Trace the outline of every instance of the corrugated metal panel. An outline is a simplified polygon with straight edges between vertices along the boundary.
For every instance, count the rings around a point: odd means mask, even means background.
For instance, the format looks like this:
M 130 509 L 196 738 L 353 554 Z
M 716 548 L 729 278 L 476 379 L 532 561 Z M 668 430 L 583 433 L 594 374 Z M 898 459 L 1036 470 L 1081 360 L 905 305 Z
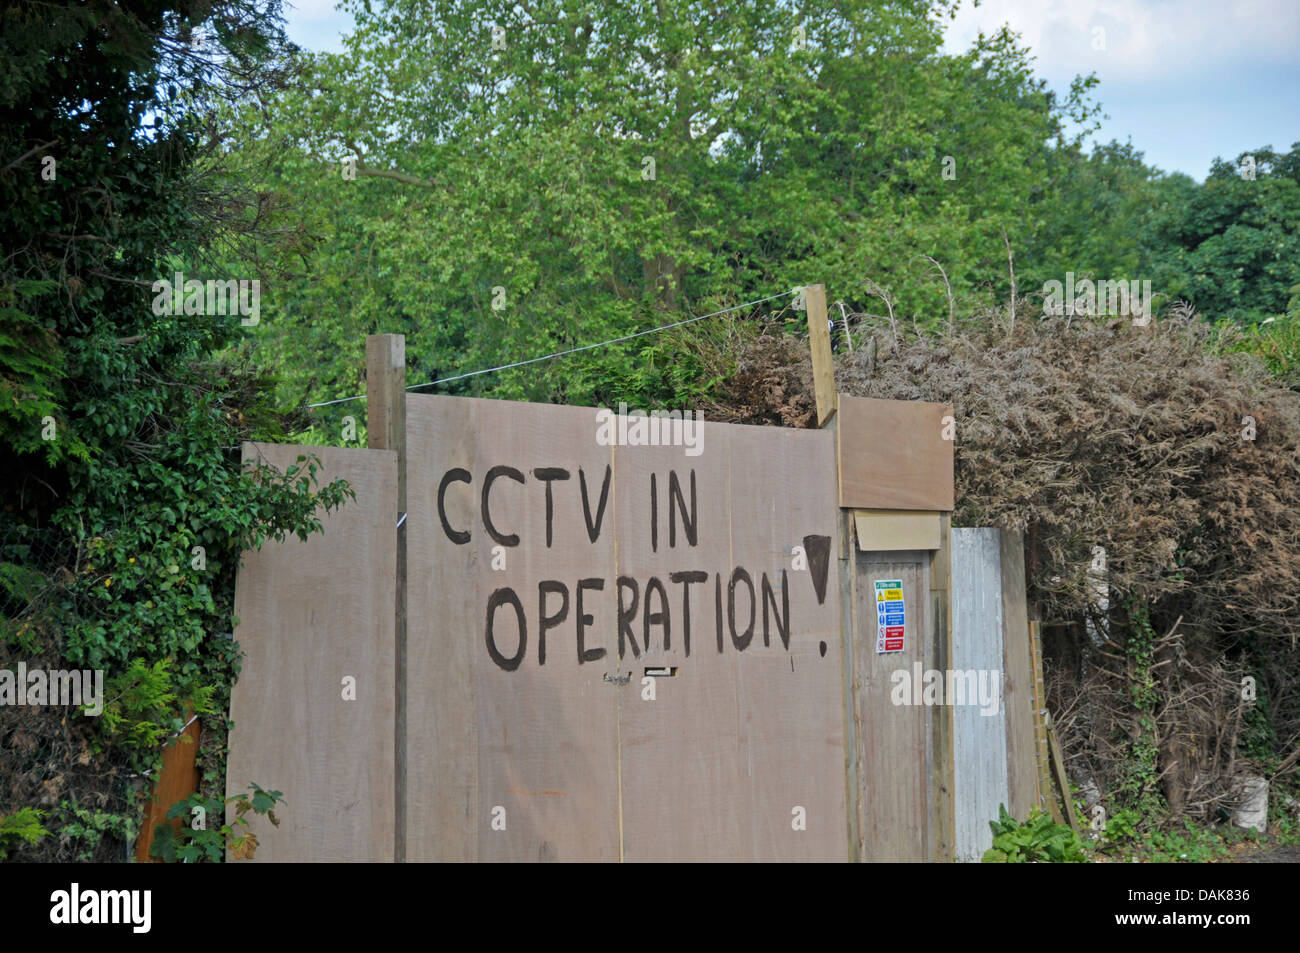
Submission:
M 953 670 L 977 672 L 977 679 L 993 678 L 985 673 L 997 673 L 995 697 L 1001 699 L 1003 659 L 1003 611 L 1000 533 L 995 529 L 952 528 Z M 954 708 L 955 776 L 954 780 L 956 857 L 962 861 L 978 861 L 993 842 L 989 822 L 998 816 L 998 806 L 1010 802 L 1007 768 L 1007 736 L 1006 713 L 999 703 L 995 714 L 977 704 L 961 704 Z

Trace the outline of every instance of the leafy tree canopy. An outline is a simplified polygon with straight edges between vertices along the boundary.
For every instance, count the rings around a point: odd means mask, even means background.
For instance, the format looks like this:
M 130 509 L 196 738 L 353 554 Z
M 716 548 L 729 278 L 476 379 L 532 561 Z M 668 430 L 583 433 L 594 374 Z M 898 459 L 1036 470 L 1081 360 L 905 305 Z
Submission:
M 284 275 L 259 331 L 297 391 L 319 399 L 360 393 L 356 342 L 368 331 L 405 332 L 413 380 L 431 380 L 635 332 L 684 311 L 698 313 L 821 280 L 836 298 L 866 303 L 873 282 L 892 290 L 900 317 L 947 309 L 941 266 L 960 298 L 987 294 L 988 275 L 1005 274 L 1006 248 L 1051 227 L 1049 211 L 1033 209 L 1049 196 L 1050 141 L 1064 146 L 1064 119 L 1089 120 L 1088 78 L 1060 101 L 1032 76 L 1028 54 L 1008 32 L 983 38 L 963 57 L 941 55 L 940 9 L 916 2 L 774 4 L 490 2 L 393 2 L 348 4 L 358 23 L 342 54 L 313 57 L 308 82 L 238 115 L 242 160 L 277 206 L 291 242 L 259 252 Z M 688 399 L 709 381 L 706 370 L 648 338 L 546 365 L 458 381 L 453 390 L 575 402 Z

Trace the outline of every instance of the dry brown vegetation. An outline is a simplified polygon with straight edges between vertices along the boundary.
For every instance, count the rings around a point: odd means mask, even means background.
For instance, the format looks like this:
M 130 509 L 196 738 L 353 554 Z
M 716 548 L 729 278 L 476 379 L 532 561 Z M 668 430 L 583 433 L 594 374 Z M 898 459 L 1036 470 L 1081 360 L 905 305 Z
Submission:
M 1290 774 L 1300 729 L 1300 400 L 1248 356 L 1215 357 L 1205 345 L 1209 326 L 1196 316 L 1171 317 L 1144 329 L 1124 320 L 1045 319 L 1024 313 L 1008 328 L 1004 313 L 936 337 L 864 320 L 854 331 L 854 349 L 836 355 L 836 387 L 842 392 L 866 397 L 951 402 L 957 420 L 955 526 L 994 526 L 1024 531 L 1031 610 L 1042 622 L 1054 711 L 1076 780 L 1094 779 L 1103 795 L 1148 796 L 1157 786 L 1174 813 L 1203 816 L 1230 800 L 1234 777 L 1243 772 Z M 737 422 L 809 427 L 814 408 L 807 341 L 764 334 L 748 349 L 709 417 Z M 1155 750 L 1153 770 L 1134 787 L 1133 760 L 1144 742 Z M 1135 640 L 1143 615 L 1150 617 L 1150 659 L 1143 664 Z M 1097 613 L 1097 568 L 1104 558 L 1110 608 Z M 1155 700 L 1143 709 L 1135 693 L 1144 671 L 1154 680 Z M 1241 698 L 1245 675 L 1256 679 L 1257 702 Z

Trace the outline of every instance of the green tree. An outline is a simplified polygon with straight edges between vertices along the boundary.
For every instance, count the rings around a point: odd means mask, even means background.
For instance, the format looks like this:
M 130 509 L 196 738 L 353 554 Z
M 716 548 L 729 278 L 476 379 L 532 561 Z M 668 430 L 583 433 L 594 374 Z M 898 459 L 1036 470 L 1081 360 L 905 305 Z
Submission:
M 189 277 L 210 278 L 225 250 L 213 242 L 252 233 L 228 183 L 217 186 L 198 159 L 221 153 L 204 118 L 226 104 L 278 83 L 289 62 L 276 1 L 213 0 L 58 1 L 8 3 L 0 13 L 0 422 L 0 601 L 4 606 L 0 656 L 38 657 L 60 667 L 104 668 L 107 683 L 145 670 L 152 674 L 117 722 L 132 727 L 119 737 L 108 725 L 55 709 L 35 728 L 60 742 L 38 751 L 108 748 L 108 761 L 145 767 L 161 753 L 152 743 L 184 716 L 186 700 L 223 707 L 239 654 L 230 635 L 235 571 L 240 552 L 270 536 L 311 532 L 319 509 L 340 504 L 347 487 L 331 486 L 312 496 L 310 463 L 292 474 L 241 475 L 240 441 L 250 437 L 273 437 L 302 419 L 265 398 L 273 383 L 253 366 L 213 360 L 212 354 L 245 333 L 238 316 L 155 314 L 152 284 L 182 257 L 194 267 Z M 79 761 L 55 772 L 73 804 L 90 794 L 77 780 L 110 785 L 96 791 L 122 818 L 134 811 L 123 776 Z M 2 741 L 5 777 L 25 778 L 24 750 Z
M 1173 204 L 1153 222 L 1153 240 L 1156 250 L 1152 265 L 1162 290 L 1193 302 L 1199 311 L 1214 318 L 1252 324 L 1293 311 L 1300 278 L 1300 142 L 1285 154 L 1274 152 L 1269 146 L 1240 154 L 1234 163 L 1216 159 L 1203 186 L 1192 191 L 1185 202 Z
M 1051 198 L 1042 205 L 1048 215 L 1037 246 L 1027 250 L 1024 274 L 1028 287 L 1038 287 L 1048 279 L 1064 280 L 1066 271 L 1095 280 L 1153 280 L 1151 258 L 1153 250 L 1164 251 L 1163 243 L 1152 248 L 1152 221 L 1172 206 L 1183 206 L 1196 185 L 1188 176 L 1166 174 L 1144 164 L 1142 154 L 1130 143 L 1112 142 L 1097 146 L 1088 156 L 1076 149 L 1058 149 L 1050 158 Z
M 280 354 L 295 392 L 328 399 L 361 393 L 355 340 L 372 331 L 406 332 L 412 381 L 426 381 L 631 333 L 684 315 L 818 281 L 855 307 L 871 301 L 870 278 L 894 296 L 900 320 L 944 318 L 948 311 L 939 260 L 963 303 L 985 295 L 990 276 L 1006 279 L 1006 243 L 1026 241 L 1051 222 L 1024 209 L 1047 194 L 1048 140 L 1061 138 L 1063 117 L 1089 118 L 1084 79 L 1059 101 L 1031 76 L 1027 54 L 1006 31 L 981 40 L 963 57 L 940 55 L 942 5 L 906 2 L 726 5 L 668 0 L 611 6 L 591 3 L 425 2 L 349 3 L 358 23 L 342 54 L 314 57 L 308 83 L 233 117 L 240 157 L 294 240 L 262 252 L 287 278 L 257 336 Z M 599 351 L 458 382 L 450 390 L 572 402 L 689 400 L 707 383 L 705 369 L 653 339 L 641 338 Z

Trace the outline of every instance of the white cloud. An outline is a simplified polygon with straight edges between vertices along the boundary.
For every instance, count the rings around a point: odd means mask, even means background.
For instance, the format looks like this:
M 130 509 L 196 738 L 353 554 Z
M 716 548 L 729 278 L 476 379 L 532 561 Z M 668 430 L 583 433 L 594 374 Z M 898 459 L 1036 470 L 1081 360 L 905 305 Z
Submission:
M 1105 84 L 1106 79 L 1168 79 L 1186 75 L 1202 75 L 1211 69 L 1240 64 L 1293 64 L 1300 41 L 1300 4 L 1290 0 L 1082 0 L 986 0 L 977 8 L 966 5 L 948 25 L 945 49 L 951 52 L 966 50 L 979 32 L 992 33 L 1005 23 L 1018 32 L 1037 58 L 1036 72 L 1054 85 L 1067 83 L 1073 76 L 1095 71 Z

